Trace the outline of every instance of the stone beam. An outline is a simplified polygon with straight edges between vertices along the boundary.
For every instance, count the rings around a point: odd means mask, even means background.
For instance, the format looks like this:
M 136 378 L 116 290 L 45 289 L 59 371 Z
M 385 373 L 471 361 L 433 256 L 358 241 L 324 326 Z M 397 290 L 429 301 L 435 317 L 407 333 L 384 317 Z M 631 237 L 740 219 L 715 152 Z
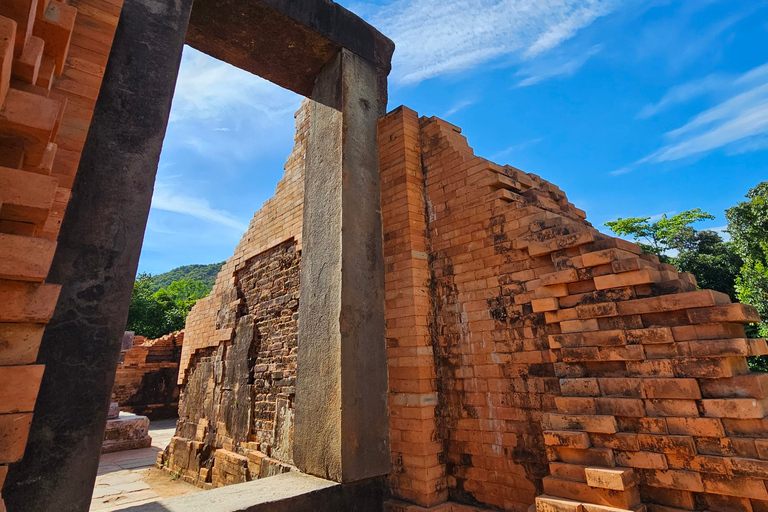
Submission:
M 329 0 L 195 0 L 186 41 L 191 46 L 218 59 L 265 78 L 283 87 L 311 98 L 315 82 L 324 66 L 343 48 L 372 63 L 384 80 L 389 72 L 394 43 L 357 16 L 339 5 Z
M 89 509 L 106 423 L 109 402 L 152 195 L 157 166 L 168 119 L 192 0 L 161 2 L 153 0 L 125 0 L 103 82 L 60 233 L 58 247 L 49 275 L 49 282 L 63 285 L 54 314 L 44 333 L 38 359 L 46 367 L 35 409 L 26 454 L 21 462 L 11 466 L 3 492 L 9 510 L 16 512 L 84 512 Z
M 300 469 L 310 474 L 340 482 L 351 482 L 387 474 L 390 469 L 387 384 L 387 363 L 384 327 L 384 273 L 380 203 L 380 183 L 377 142 L 378 86 L 377 72 L 373 64 L 344 48 L 322 70 L 313 89 L 306 166 L 299 319 L 294 459 Z

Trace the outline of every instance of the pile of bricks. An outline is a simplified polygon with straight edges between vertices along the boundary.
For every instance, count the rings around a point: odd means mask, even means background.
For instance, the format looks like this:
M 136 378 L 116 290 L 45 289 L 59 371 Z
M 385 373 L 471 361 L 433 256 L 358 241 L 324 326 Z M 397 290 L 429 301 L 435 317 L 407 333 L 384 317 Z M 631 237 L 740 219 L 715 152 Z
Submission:
M 111 399 L 119 404 L 121 410 L 157 419 L 165 417 L 176 417 L 178 408 L 179 390 L 177 383 L 180 356 L 184 338 L 184 331 L 178 331 L 153 340 L 135 335 L 132 348 L 121 354 L 122 360 L 117 369 Z
M 59 286 L 45 283 L 56 246 L 56 241 L 103 75 L 123 0 L 1 0 L 0 5 L 0 305 L 0 461 L 0 488 L 7 472 L 7 465 L 22 458 L 43 368 L 35 363 L 44 325 L 51 319 L 59 291 Z M 5 509 L 0 498 L 0 510 Z

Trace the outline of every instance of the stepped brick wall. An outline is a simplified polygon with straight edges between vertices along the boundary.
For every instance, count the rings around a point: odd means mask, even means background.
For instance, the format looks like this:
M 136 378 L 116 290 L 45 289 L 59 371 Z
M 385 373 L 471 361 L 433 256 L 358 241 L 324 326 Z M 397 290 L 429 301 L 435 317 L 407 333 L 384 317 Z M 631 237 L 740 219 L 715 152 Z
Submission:
M 44 325 L 51 319 L 60 287 L 45 282 L 56 246 L 56 241 L 101 83 L 123 0 L 1 0 L 0 5 L 0 305 L 0 462 L 0 488 L 7 471 L 7 465 L 21 459 L 43 370 L 35 361 Z M 0 497 L 0 510 L 5 508 Z
M 161 464 L 187 481 L 206 487 L 242 482 L 287 471 L 292 465 L 293 405 L 295 394 L 296 350 L 304 174 L 304 161 L 309 124 L 309 104 L 306 100 L 296 114 L 295 146 L 285 165 L 285 173 L 274 194 L 254 216 L 233 257 L 224 264 L 210 295 L 196 304 L 187 318 L 178 382 L 182 387 L 177 431 L 168 450 L 161 458 Z
M 599 233 L 558 187 L 533 174 L 477 157 L 457 127 L 401 107 L 381 119 L 379 127 L 386 276 L 386 304 L 393 498 L 387 505 L 392 512 L 492 510 L 553 512 L 686 511 L 768 512 L 768 410 L 768 374 L 750 373 L 745 357 L 768 353 L 765 340 L 748 340 L 741 325 L 758 320 L 755 310 L 716 292 L 697 289 L 695 278 L 640 252 L 638 245 Z M 297 143 L 276 196 L 255 216 L 241 246 L 220 275 L 211 300 L 194 309 L 186 329 L 196 337 L 180 370 L 182 421 L 164 461 L 200 485 L 215 486 L 269 475 L 289 468 L 300 252 L 302 150 L 307 126 L 306 107 L 297 114 Z M 206 393 L 217 397 L 208 411 L 198 411 Z M 292 211 L 293 224 L 273 222 Z
M 111 398 L 119 404 L 121 410 L 155 419 L 176 417 L 178 408 L 179 390 L 177 383 L 180 356 L 184 338 L 184 331 L 178 331 L 153 340 L 135 335 L 132 348 L 124 353 L 117 370 Z

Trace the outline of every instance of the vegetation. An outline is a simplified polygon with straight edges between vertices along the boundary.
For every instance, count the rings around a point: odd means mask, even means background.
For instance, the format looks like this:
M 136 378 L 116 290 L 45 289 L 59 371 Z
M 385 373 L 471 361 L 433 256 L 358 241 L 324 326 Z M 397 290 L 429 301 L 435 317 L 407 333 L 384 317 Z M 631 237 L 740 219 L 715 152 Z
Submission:
M 214 279 L 206 281 L 185 277 L 189 275 L 207 275 L 215 267 L 221 268 L 221 263 L 211 265 L 192 265 L 175 269 L 157 277 L 143 272 L 137 276 L 131 301 L 127 325 L 127 330 L 134 331 L 139 335 L 152 339 L 183 329 L 188 313 L 197 300 L 206 296 L 210 293 Z M 177 280 L 168 282 L 168 275 L 181 277 Z M 159 277 L 164 277 L 159 281 L 168 285 L 158 286 Z
M 211 289 L 215 281 L 217 276 L 224 262 L 205 265 L 194 264 L 192 265 L 181 266 L 164 273 L 153 276 L 155 291 L 168 287 L 171 283 L 185 279 L 204 282 Z
M 697 208 L 671 216 L 664 215 L 657 221 L 651 223 L 651 217 L 619 219 L 605 223 L 613 233 L 622 236 L 631 236 L 641 247 L 643 252 L 656 255 L 664 262 L 674 264 L 682 271 L 693 273 L 700 287 L 712 289 L 728 294 L 733 299 L 756 307 L 763 319 L 768 318 L 768 181 L 759 184 L 746 195 L 747 200 L 727 210 L 726 215 L 731 241 L 725 242 L 717 232 L 710 230 L 697 231 L 690 225 L 703 220 L 715 219 L 712 215 Z M 768 323 L 765 322 L 747 327 L 747 334 L 752 337 L 768 337 Z M 768 371 L 768 357 L 750 357 L 750 365 L 755 370 Z

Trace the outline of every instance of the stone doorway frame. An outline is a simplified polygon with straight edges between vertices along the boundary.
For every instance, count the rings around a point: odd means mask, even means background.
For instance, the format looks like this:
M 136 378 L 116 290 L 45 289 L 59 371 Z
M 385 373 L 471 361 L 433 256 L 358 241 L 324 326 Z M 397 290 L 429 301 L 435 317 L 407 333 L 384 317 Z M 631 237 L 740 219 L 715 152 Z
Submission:
M 306 163 L 298 364 L 294 456 L 300 470 L 341 483 L 357 482 L 386 475 L 390 469 L 386 346 L 384 338 L 384 274 L 376 120 L 385 113 L 393 43 L 357 16 L 329 0 L 194 0 L 125 0 L 122 12 L 48 280 L 63 285 L 56 309 L 42 339 L 39 361 L 46 364 L 24 460 L 11 467 L 3 494 L 11 510 L 87 511 L 96 475 L 107 411 L 157 170 L 184 43 L 313 100 Z

